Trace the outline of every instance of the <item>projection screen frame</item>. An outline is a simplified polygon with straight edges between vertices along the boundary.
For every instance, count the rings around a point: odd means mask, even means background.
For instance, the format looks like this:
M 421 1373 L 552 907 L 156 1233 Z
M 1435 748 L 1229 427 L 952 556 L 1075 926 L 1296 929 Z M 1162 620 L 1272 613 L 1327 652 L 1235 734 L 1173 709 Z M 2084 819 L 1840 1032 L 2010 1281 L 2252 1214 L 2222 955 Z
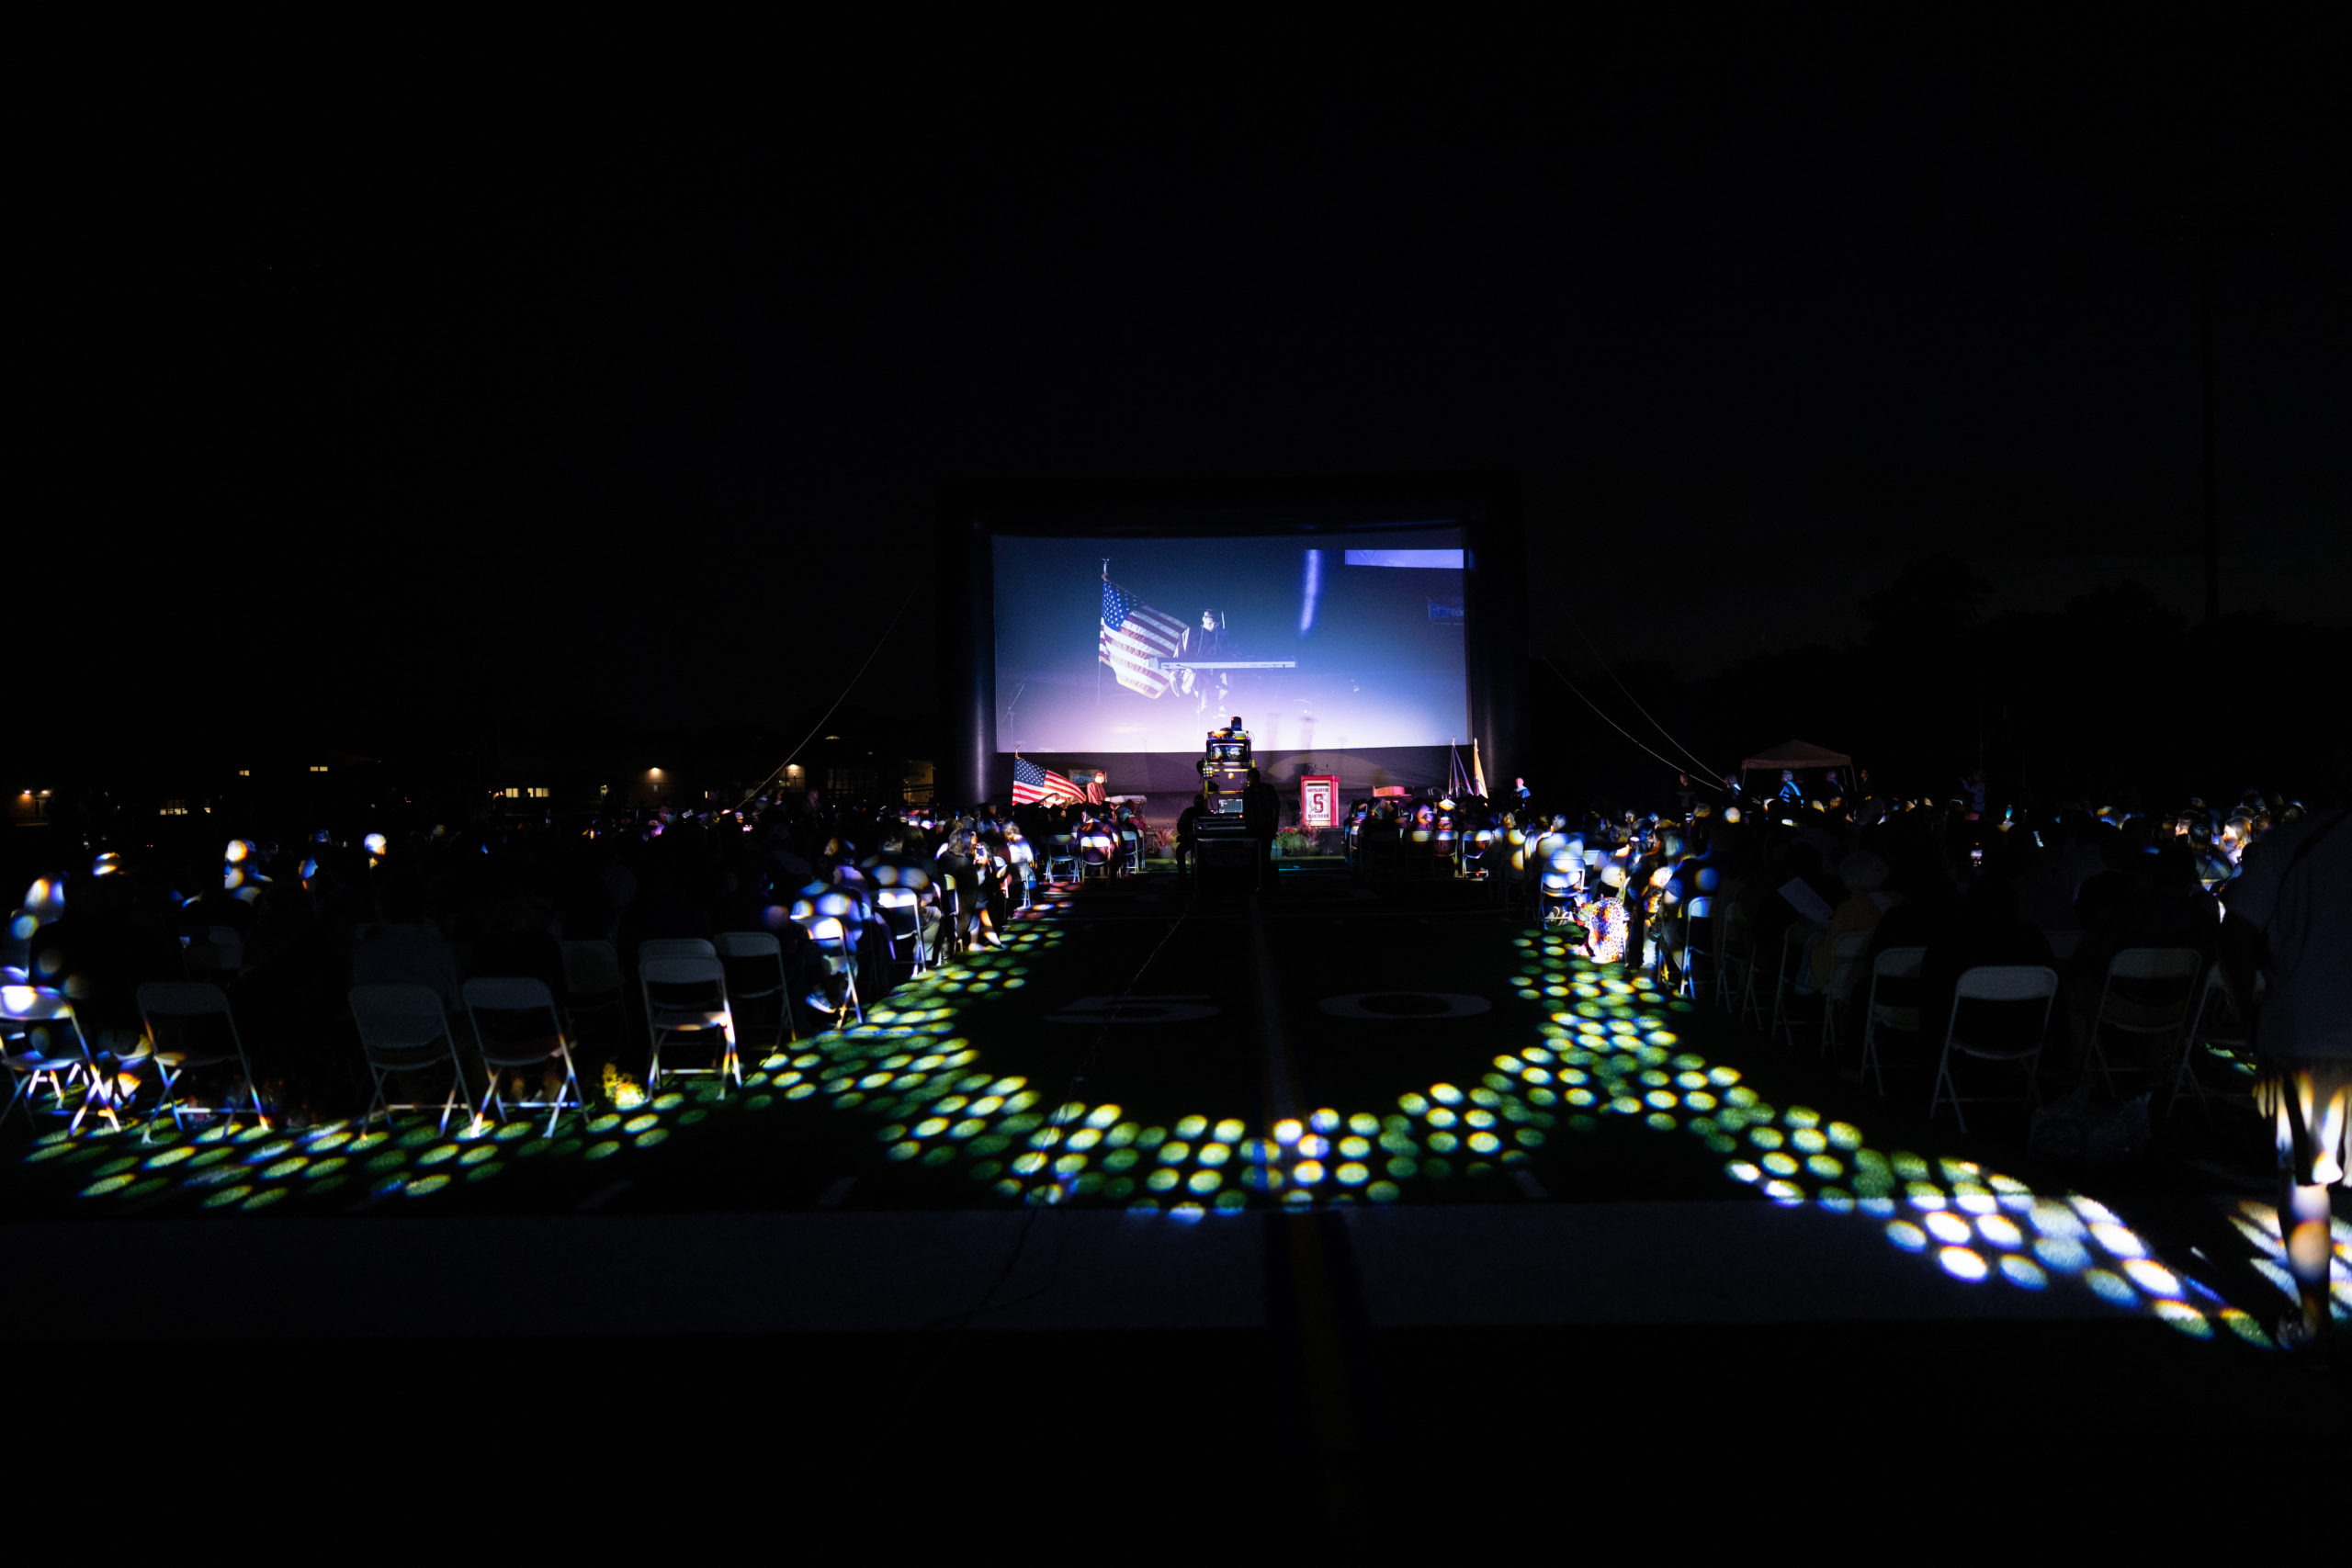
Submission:
M 1117 539 L 1125 538 L 1356 536 L 1389 528 L 1455 526 L 1463 537 L 1465 705 L 1492 789 L 1504 789 L 1521 744 L 1528 647 L 1522 513 L 1517 479 L 1507 472 L 1469 472 L 1250 480 L 965 480 L 942 486 L 936 516 L 935 556 L 941 574 L 937 651 L 943 723 L 937 771 L 938 798 L 956 806 L 1010 797 L 1012 757 L 997 750 L 994 539 L 1000 535 Z

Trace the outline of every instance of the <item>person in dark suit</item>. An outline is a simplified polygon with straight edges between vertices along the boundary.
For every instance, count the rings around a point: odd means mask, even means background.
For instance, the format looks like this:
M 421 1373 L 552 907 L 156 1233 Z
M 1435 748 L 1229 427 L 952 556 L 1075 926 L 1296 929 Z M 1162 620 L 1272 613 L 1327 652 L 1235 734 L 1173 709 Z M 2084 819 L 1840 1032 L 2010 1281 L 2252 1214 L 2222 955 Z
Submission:
M 1250 781 L 1243 792 L 1243 813 L 1249 834 L 1259 843 L 1260 887 L 1268 887 L 1272 885 L 1272 845 L 1280 824 L 1280 797 L 1272 786 L 1263 782 L 1258 769 L 1251 767 Z

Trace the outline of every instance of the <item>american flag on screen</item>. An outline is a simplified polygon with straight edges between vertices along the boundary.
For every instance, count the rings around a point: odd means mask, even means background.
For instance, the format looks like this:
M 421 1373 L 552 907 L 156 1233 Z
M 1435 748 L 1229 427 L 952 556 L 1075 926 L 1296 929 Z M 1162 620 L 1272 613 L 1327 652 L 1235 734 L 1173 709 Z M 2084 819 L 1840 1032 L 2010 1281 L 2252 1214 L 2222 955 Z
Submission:
M 1142 604 L 1130 593 L 1105 579 L 1103 582 L 1099 655 L 1102 662 L 1110 666 L 1120 684 L 1153 699 L 1169 691 L 1172 678 L 1152 666 L 1154 661 L 1176 658 L 1186 628 L 1183 623 Z
M 1012 804 L 1017 805 L 1061 799 L 1082 803 L 1086 795 L 1064 776 L 1016 756 L 1013 764 Z

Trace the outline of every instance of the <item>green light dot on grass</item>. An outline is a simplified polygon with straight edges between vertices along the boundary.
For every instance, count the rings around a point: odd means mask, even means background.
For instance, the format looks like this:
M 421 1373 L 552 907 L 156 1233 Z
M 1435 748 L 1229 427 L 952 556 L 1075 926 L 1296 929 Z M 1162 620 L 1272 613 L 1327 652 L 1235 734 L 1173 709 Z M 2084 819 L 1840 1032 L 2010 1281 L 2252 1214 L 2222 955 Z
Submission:
M 225 1207 L 240 1201 L 254 1190 L 249 1185 L 237 1185 L 225 1188 L 209 1194 L 202 1200 L 201 1208 L 211 1209 Z
M 314 1182 L 331 1175 L 345 1167 L 349 1162 L 345 1156 L 336 1156 L 312 1161 L 305 1172 L 305 1180 Z
M 635 1145 L 641 1149 L 654 1146 L 667 1140 L 672 1134 L 670 1129 L 657 1126 L 636 1135 Z
M 278 1180 L 300 1169 L 309 1162 L 306 1156 L 297 1156 L 273 1162 L 259 1173 L 264 1180 Z
M 83 1189 L 79 1195 L 85 1198 L 99 1197 L 118 1191 L 132 1183 L 134 1177 L 129 1174 L 118 1174 L 97 1179 Z
M 925 1149 L 922 1162 L 927 1166 L 937 1167 L 951 1163 L 956 1156 L 958 1151 L 952 1144 L 942 1144 Z
M 1482 1131 L 1473 1134 L 1467 1140 L 1469 1148 L 1476 1153 L 1490 1155 L 1500 1148 L 1500 1139 L 1493 1133 Z
M 1657 1131 L 1672 1131 L 1678 1124 L 1675 1116 L 1662 1111 L 1651 1111 L 1645 1119 L 1646 1124 Z
M 582 1157 L 589 1161 L 597 1161 L 610 1156 L 620 1149 L 621 1144 L 616 1140 L 605 1140 L 590 1145 L 582 1151 Z
M 1396 1183 L 1385 1180 L 1373 1182 L 1365 1190 L 1365 1195 L 1370 1201 L 1379 1203 L 1392 1203 L 1397 1201 L 1401 1196 L 1401 1190 Z
M 1399 1156 L 1385 1162 L 1385 1169 L 1388 1175 L 1400 1180 L 1411 1179 L 1419 1173 L 1419 1163 L 1412 1157 Z
M 429 1167 L 442 1163 L 455 1157 L 460 1152 L 457 1145 L 444 1144 L 426 1149 L 416 1156 L 415 1163 L 421 1167 Z
M 197 1152 L 190 1145 L 166 1149 L 146 1160 L 146 1168 L 150 1169 L 160 1169 L 188 1159 Z
M 248 1198 L 240 1205 L 243 1211 L 249 1212 L 265 1208 L 285 1198 L 290 1190 L 282 1186 L 262 1190 Z
M 763 1111 L 772 1107 L 775 1102 L 775 1096 L 763 1093 L 750 1096 L 745 1102 L 747 1109 L 755 1111 Z
M 709 1109 L 698 1107 L 683 1111 L 677 1119 L 677 1125 L 682 1126 L 692 1126 L 707 1119 L 710 1113 Z
M 474 1167 L 495 1158 L 499 1151 L 494 1145 L 483 1145 L 468 1150 L 458 1157 L 462 1166 Z
M 1044 1168 L 1046 1163 L 1046 1156 L 1041 1152 L 1030 1151 L 1018 1156 L 1012 1163 L 1012 1169 L 1017 1174 L 1024 1177 L 1035 1174 Z
M 1164 1192 L 1175 1187 L 1181 1179 L 1179 1173 L 1172 1168 L 1161 1168 L 1151 1172 L 1146 1179 L 1146 1186 L 1154 1192 Z
M 793 1100 L 802 1100 L 809 1097 L 815 1093 L 817 1086 L 805 1082 L 795 1085 L 786 1091 L 785 1098 Z
M 453 1179 L 449 1174 L 437 1173 L 415 1179 L 408 1182 L 403 1189 L 403 1195 L 413 1198 L 430 1195 L 449 1185 Z
M 395 1151 L 388 1151 L 371 1157 L 366 1164 L 365 1168 L 369 1174 L 381 1174 L 399 1169 L 407 1164 L 408 1157 L 405 1154 Z

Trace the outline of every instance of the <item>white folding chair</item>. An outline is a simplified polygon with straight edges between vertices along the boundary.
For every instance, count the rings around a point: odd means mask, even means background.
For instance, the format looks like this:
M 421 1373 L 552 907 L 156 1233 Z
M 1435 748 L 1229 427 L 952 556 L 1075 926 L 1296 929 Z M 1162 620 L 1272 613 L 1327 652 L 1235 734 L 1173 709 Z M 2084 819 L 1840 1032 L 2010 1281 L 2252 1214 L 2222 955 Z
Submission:
M 2026 1103 L 2038 1102 L 2036 1072 L 2059 982 L 2055 969 L 2034 965 L 1994 965 L 1971 968 L 1959 976 L 1931 1095 L 1930 1120 L 1947 1099 L 1952 1103 L 1962 1133 L 1967 1132 L 1962 1100 L 1949 1068 L 1953 1052 L 1981 1060 L 2023 1064 L 2026 1068 Z M 1996 1003 L 2043 1003 L 2030 1046 L 2001 1045 L 1984 1039 L 1962 1039 L 1957 1030 L 1962 1006 L 1970 1000 Z
M 25 985 L 0 985 L 0 1057 L 10 1073 L 10 1095 L 6 1107 L 0 1107 L 0 1122 L 22 1100 L 28 1126 L 32 1122 L 34 1098 L 45 1083 L 51 1095 L 51 1113 L 67 1115 L 68 1090 L 79 1085 L 84 1090 L 81 1106 L 73 1111 L 68 1132 L 77 1131 L 95 1097 L 102 1112 L 119 1128 L 112 1105 L 105 1101 L 96 1064 L 69 1000 L 47 990 Z
M 261 1125 L 268 1125 L 258 1099 L 257 1086 L 227 998 L 219 987 L 206 982 L 151 982 L 139 987 L 136 995 L 149 1044 L 149 1053 L 162 1080 L 162 1097 L 154 1114 L 171 1113 L 175 1128 L 181 1125 L 184 1113 L 220 1114 L 232 1122 L 236 1113 L 233 1094 L 214 1108 L 191 1105 L 184 1100 L 179 1088 L 187 1072 L 235 1065 L 242 1074 L 247 1102 Z M 198 1021 L 217 1017 L 228 1034 L 225 1048 L 217 1042 L 199 1043 L 196 1038 L 201 1027 Z M 158 1021 L 171 1021 L 175 1039 L 167 1043 Z
M 452 1111 L 462 1100 L 472 1122 L 473 1103 L 464 1083 L 465 1072 L 439 994 L 431 987 L 413 984 L 375 984 L 352 987 L 348 1000 L 374 1085 L 374 1094 L 362 1121 L 363 1128 L 380 1110 L 389 1123 L 394 1111 L 432 1109 L 428 1103 L 391 1101 L 394 1074 L 421 1074 L 446 1064 L 451 1071 L 451 1085 L 441 1109 L 440 1127 L 445 1133 Z
M 2210 1115 L 2210 1096 L 2196 1074 L 2196 1059 L 2199 1046 L 2220 1047 L 2222 1052 L 2250 1054 L 2254 1046 L 2252 1023 L 2237 1002 L 2218 963 L 2208 968 L 2194 1016 L 2184 1036 L 2166 1111 L 2167 1117 L 2177 1106 L 2184 1085 L 2196 1094 L 2200 1109 Z M 2267 979 L 2256 970 L 2254 986 L 2257 1007 L 2267 988 Z M 2218 1097 L 2251 1105 L 2250 1095 L 2225 1095 Z
M 1854 931 L 1840 934 L 1833 941 L 1831 975 L 1825 992 L 1820 1049 L 1826 1057 L 1835 1052 L 1838 1019 L 1852 1006 L 1860 988 L 1871 935 L 1869 931 Z
M 502 1071 L 546 1068 L 560 1064 L 563 1078 L 551 1096 L 539 1099 L 517 1098 L 516 1108 L 551 1110 L 545 1136 L 552 1137 L 565 1108 L 585 1112 L 584 1098 L 578 1082 L 561 1013 L 545 982 L 532 977 L 485 977 L 465 981 L 462 995 L 488 1084 L 481 1109 L 503 1122 L 507 1104 L 498 1087 Z M 503 1019 L 545 1014 L 545 1027 L 523 1031 L 485 1029 L 481 1016 L 486 1012 Z
M 1730 1010 L 1739 1009 L 1745 998 L 1747 977 L 1754 964 L 1754 939 L 1743 907 L 1735 901 L 1722 905 L 1719 917 L 1721 951 L 1715 967 L 1714 1001 L 1718 1007 Z
M 1678 961 L 1679 970 L 1678 991 L 1696 1001 L 1700 998 L 1699 983 L 1695 977 L 1695 964 L 1704 960 L 1720 972 L 1719 939 L 1711 933 L 1713 920 L 1713 899 L 1704 895 L 1691 897 L 1683 908 L 1683 941 Z
M 1800 921 L 1788 927 L 1782 940 L 1770 1022 L 1767 1032 L 1769 1041 L 1777 1039 L 1784 1031 L 1793 1047 L 1795 1021 L 1791 1004 L 1794 1000 L 1797 977 L 1802 971 L 1813 929 Z
M 780 1012 L 776 1044 L 798 1039 L 787 992 L 787 979 L 780 942 L 772 932 L 763 931 L 721 932 L 713 939 L 718 956 L 729 974 L 727 988 L 730 1011 L 750 1011 L 752 1004 L 763 1004 L 773 998 Z M 737 1019 L 739 1033 L 745 1021 Z
M 1066 872 L 1072 881 L 1080 878 L 1079 863 L 1072 835 L 1067 832 L 1057 832 L 1048 836 L 1048 848 L 1045 862 L 1046 876 L 1049 882 L 1059 881 L 1061 873 Z
M 2083 1074 L 2086 1081 L 2095 1065 L 2111 1096 L 2114 1092 L 2114 1073 L 2102 1044 L 2102 1034 L 2109 1029 L 2153 1043 L 2188 1028 L 2194 1005 L 2201 998 L 2197 986 L 2205 961 L 2195 948 L 2129 948 L 2117 953 L 2109 964 L 2098 1011 L 2090 1031 Z M 2134 998 L 2117 994 L 2116 982 L 2142 987 L 2161 987 L 2157 996 Z
M 639 969 L 647 961 L 682 957 L 716 958 L 718 951 L 712 942 L 699 938 L 655 939 L 645 940 L 638 945 L 636 955 Z
M 658 957 L 640 964 L 639 978 L 652 1046 L 646 1088 L 650 1095 L 664 1073 L 662 1055 L 664 1043 L 678 1035 L 718 1032 L 719 1049 L 714 1067 L 667 1069 L 674 1075 L 714 1073 L 721 1078 L 721 1091 L 730 1077 L 740 1087 L 741 1080 L 732 1014 L 729 1003 L 724 964 L 716 956 Z
M 1862 1043 L 1862 1071 L 1871 1075 L 1881 1095 L 1884 1093 L 1881 1056 L 1878 1048 L 1878 1032 L 1882 1027 L 1917 1033 L 1922 1030 L 1921 1012 L 1916 999 L 1908 1006 L 1882 999 L 1881 986 L 1885 981 L 1907 982 L 1916 987 L 1922 977 L 1926 947 L 1917 946 L 1883 949 L 1872 963 Z
M 565 1008 L 576 1030 L 584 1020 L 611 1017 L 617 1026 L 625 1015 L 625 982 L 617 953 L 611 942 L 592 939 L 561 942 L 560 945 L 564 964 L 566 990 Z
M 854 956 L 849 937 L 838 918 L 823 915 L 801 922 L 828 973 L 842 976 L 845 986 L 843 1003 L 834 1015 L 837 1021 L 842 1013 L 854 1011 L 858 1022 L 865 1022 L 856 980 Z M 954 878 L 943 877 L 943 898 L 947 904 L 951 921 L 956 918 L 954 912 Z
M 883 888 L 876 896 L 877 908 L 889 942 L 891 963 L 903 968 L 908 978 L 922 974 L 927 967 L 920 897 L 912 888 Z

